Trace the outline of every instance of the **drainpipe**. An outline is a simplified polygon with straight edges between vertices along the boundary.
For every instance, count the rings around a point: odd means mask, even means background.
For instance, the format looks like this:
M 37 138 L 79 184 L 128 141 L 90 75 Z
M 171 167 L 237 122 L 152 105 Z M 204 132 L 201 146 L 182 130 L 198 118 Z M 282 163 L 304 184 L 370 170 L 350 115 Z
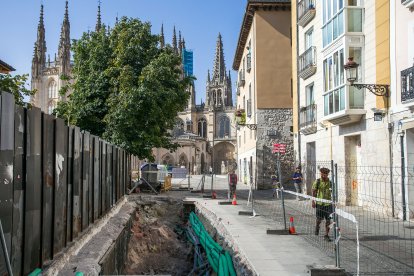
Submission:
M 400 134 L 400 138 L 401 156 L 401 187 L 402 199 L 402 203 L 403 221 L 407 220 L 406 219 L 406 209 L 405 190 L 405 161 L 404 142 L 404 132 L 403 130 Z

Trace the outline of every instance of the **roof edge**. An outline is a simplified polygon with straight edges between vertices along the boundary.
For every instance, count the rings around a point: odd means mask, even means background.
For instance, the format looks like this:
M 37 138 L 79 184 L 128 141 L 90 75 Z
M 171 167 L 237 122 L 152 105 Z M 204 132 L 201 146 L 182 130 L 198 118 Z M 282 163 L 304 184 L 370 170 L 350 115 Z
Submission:
M 255 11 L 260 9 L 265 10 L 277 10 L 281 9 L 282 11 L 291 9 L 291 0 L 256 0 L 258 1 L 253 0 L 249 0 L 246 6 L 246 10 L 244 16 L 240 31 L 236 50 L 235 55 L 233 61 L 232 69 L 237 71 L 240 65 L 241 60 L 243 52 L 243 49 L 246 43 L 248 34 L 250 30 L 254 15 Z

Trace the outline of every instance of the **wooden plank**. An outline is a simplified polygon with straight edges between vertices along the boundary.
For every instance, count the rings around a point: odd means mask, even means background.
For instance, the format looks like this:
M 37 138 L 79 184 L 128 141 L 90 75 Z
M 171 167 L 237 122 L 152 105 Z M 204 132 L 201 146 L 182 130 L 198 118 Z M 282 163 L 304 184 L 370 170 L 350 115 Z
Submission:
M 55 150 L 55 162 L 54 166 L 55 174 L 55 186 L 54 223 L 53 250 L 54 256 L 64 248 L 66 243 L 67 213 L 67 182 L 68 154 L 68 136 L 69 130 L 62 119 L 57 118 L 55 122 L 55 135 L 56 139 Z
M 13 218 L 12 243 L 11 260 L 12 270 L 14 275 L 22 275 L 23 247 L 24 215 L 24 190 L 25 160 L 25 143 L 26 115 L 26 111 L 23 107 L 15 105 L 14 139 L 14 155 L 13 178 L 13 187 L 14 191 L 13 202 Z
M 83 136 L 82 159 L 83 157 L 82 166 L 82 220 L 82 231 L 86 229 L 88 226 L 88 207 L 89 209 L 88 203 L 89 175 L 89 146 L 90 148 L 89 137 L 90 137 L 88 132 L 84 132 L 82 136 Z
M 0 138 L 0 216 L 7 248 L 8 257 L 10 260 L 12 234 L 13 202 L 13 173 L 14 151 L 14 98 L 12 94 L 3 92 L 1 96 Z M 6 266 L 3 266 L 5 257 L 2 250 L 0 250 L 0 263 L 0 274 L 7 273 Z
M 42 204 L 41 200 L 42 186 L 42 178 L 41 155 L 42 143 L 41 134 L 41 112 L 39 108 L 32 108 L 27 111 L 27 122 L 26 126 L 27 134 L 26 145 L 27 149 L 26 162 L 26 173 L 25 177 L 26 181 L 25 202 L 25 222 L 23 260 L 23 274 L 27 274 L 31 272 L 36 268 L 41 266 L 41 208 Z
M 72 223 L 73 227 L 72 234 L 72 238 L 76 239 L 82 230 L 81 210 L 82 194 L 82 160 L 81 150 L 82 148 L 82 136 L 78 127 L 74 127 L 73 161 L 73 185 L 72 189 L 73 193 L 73 199 L 72 206 L 73 214 Z
M 93 219 L 94 221 L 98 219 L 99 218 L 100 210 L 100 200 L 101 202 L 100 195 L 100 143 L 99 138 L 95 136 L 93 139 L 93 157 L 94 155 L 93 162 L 93 186 L 94 194 L 93 201 L 94 205 L 93 212 Z
M 70 126 L 68 128 L 68 140 L 67 155 L 68 159 L 67 166 L 67 209 L 66 216 L 67 220 L 66 225 L 66 241 L 65 246 L 72 241 L 73 227 L 73 190 L 73 171 L 74 149 L 74 128 Z
M 42 263 L 52 259 L 53 254 L 52 250 L 53 246 L 53 210 L 54 204 L 53 200 L 54 190 L 54 167 L 55 163 L 54 156 L 55 158 L 54 149 L 54 117 L 46 114 L 42 114 L 42 165 L 43 163 L 42 174 L 43 181 L 42 190 Z

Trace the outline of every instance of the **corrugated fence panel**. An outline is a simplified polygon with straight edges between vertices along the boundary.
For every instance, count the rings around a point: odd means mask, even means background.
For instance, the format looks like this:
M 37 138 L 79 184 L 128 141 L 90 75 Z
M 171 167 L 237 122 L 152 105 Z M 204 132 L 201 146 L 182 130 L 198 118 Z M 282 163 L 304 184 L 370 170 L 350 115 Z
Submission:
M 93 138 L 93 180 L 94 194 L 93 201 L 94 205 L 93 212 L 93 219 L 94 221 L 99 218 L 100 212 L 100 204 L 101 200 L 100 193 L 100 145 L 99 138 L 95 136 Z
M 88 167 L 89 165 L 88 172 L 88 221 L 88 225 L 92 224 L 93 222 L 93 210 L 94 206 L 93 201 L 94 191 L 93 178 L 94 164 L 93 145 L 94 147 L 93 140 L 94 136 L 90 134 L 89 141 L 89 158 Z
M 84 132 L 86 133 L 83 133 L 83 149 L 82 154 L 83 158 L 82 165 L 82 216 L 82 231 L 86 229 L 88 226 L 88 213 L 89 205 L 88 207 L 89 201 L 88 202 L 89 196 L 89 146 L 90 148 L 89 138 L 90 136 L 88 132 Z
M 11 250 L 13 206 L 13 172 L 14 150 L 14 131 L 9 131 L 14 128 L 14 98 L 12 94 L 3 92 L 1 97 L 0 140 L 0 217 L 4 233 L 9 259 L 10 257 Z M 0 256 L 0 275 L 7 271 L 3 265 L 5 257 L 1 249 Z
M 113 149 L 112 145 L 108 144 L 107 145 L 107 172 L 106 176 L 107 188 L 107 203 L 106 210 L 109 210 L 112 205 L 113 183 L 113 174 L 112 165 L 113 161 L 112 159 L 113 153 Z
M 68 128 L 62 119 L 57 118 L 55 124 L 55 135 L 56 139 L 55 152 L 55 162 L 54 166 L 55 172 L 55 193 L 54 216 L 54 232 L 53 241 L 54 245 L 53 250 L 54 256 L 64 248 L 66 243 L 67 205 L 67 187 L 68 149 Z
M 18 275 L 22 274 L 21 267 L 22 267 L 23 247 L 24 215 L 23 213 L 24 209 L 24 191 L 25 161 L 25 142 L 26 114 L 26 110 L 20 106 L 15 106 L 14 139 L 14 147 L 13 186 L 14 190 L 13 219 L 13 225 L 11 261 L 13 273 L 14 275 Z
M 51 259 L 53 254 L 52 250 L 53 246 L 53 210 L 54 204 L 53 200 L 54 190 L 54 166 L 55 162 L 54 157 L 54 117 L 46 114 L 42 114 L 42 162 L 43 166 L 42 170 L 43 176 L 43 184 L 42 191 L 43 189 L 42 212 L 42 263 Z
M 73 172 L 74 149 L 74 127 L 68 127 L 68 141 L 67 154 L 68 158 L 67 167 L 67 210 L 66 215 L 67 219 L 66 232 L 66 245 L 72 241 L 73 229 Z
M 72 239 L 77 238 L 82 229 L 81 213 L 82 209 L 81 210 L 82 180 L 82 157 L 81 153 L 82 145 L 82 135 L 79 128 L 75 126 L 74 131 L 74 139 L 73 150 L 74 154 L 73 167 L 73 199 L 72 203 L 73 215 L 72 221 L 73 221 Z
M 24 253 L 23 270 L 23 274 L 27 274 L 34 270 L 35 268 L 40 267 L 41 263 L 40 259 L 41 255 L 41 208 L 42 204 L 41 200 L 42 186 L 42 178 L 41 155 L 42 143 L 41 134 L 41 112 L 39 108 L 33 108 L 27 111 L 27 136 L 26 175 L 25 210 Z
M 107 191 L 106 172 L 106 144 L 104 141 L 100 141 L 101 145 L 101 150 L 102 148 L 101 155 L 101 215 L 103 215 L 106 213 Z

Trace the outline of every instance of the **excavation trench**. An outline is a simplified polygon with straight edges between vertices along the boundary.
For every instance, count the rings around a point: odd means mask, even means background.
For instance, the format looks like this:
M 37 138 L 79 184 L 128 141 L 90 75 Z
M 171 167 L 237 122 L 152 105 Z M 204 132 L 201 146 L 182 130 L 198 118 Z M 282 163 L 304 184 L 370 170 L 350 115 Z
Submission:
M 128 246 L 128 251 L 127 258 L 125 262 L 125 274 L 162 275 L 160 274 L 177 275 L 188 275 L 192 269 L 193 265 L 192 260 L 193 251 L 190 243 L 187 239 L 185 231 L 186 221 L 182 201 L 168 198 L 154 198 L 150 200 L 138 200 L 136 209 L 132 216 L 132 224 Z

